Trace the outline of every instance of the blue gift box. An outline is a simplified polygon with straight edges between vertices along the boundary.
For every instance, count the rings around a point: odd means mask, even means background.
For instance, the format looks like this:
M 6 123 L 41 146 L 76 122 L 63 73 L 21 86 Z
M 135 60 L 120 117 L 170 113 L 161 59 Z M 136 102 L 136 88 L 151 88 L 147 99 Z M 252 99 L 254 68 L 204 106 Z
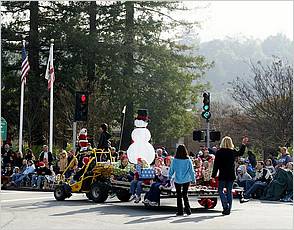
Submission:
M 140 180 L 141 179 L 154 179 L 155 177 L 155 170 L 152 168 L 143 168 L 141 172 Z

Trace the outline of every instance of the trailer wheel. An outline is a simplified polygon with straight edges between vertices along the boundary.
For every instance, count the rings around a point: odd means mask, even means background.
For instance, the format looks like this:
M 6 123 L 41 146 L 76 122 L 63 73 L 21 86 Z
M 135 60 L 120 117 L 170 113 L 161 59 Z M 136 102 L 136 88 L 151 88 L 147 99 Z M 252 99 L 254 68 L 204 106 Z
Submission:
M 116 195 L 119 200 L 123 202 L 125 202 L 129 201 L 131 195 L 128 190 L 124 189 L 119 189 L 116 191 Z
M 100 182 L 96 182 L 91 186 L 90 195 L 91 199 L 96 203 L 101 203 L 105 202 L 108 197 L 109 187 L 106 183 Z
M 198 199 L 198 203 L 206 209 L 213 209 L 217 204 L 217 198 L 203 198 L 199 200 Z

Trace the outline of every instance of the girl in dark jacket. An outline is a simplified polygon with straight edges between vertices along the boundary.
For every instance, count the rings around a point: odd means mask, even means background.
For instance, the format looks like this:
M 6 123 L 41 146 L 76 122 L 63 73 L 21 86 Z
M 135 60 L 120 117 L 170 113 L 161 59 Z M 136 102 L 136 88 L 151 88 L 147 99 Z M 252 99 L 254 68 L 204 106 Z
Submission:
M 242 145 L 239 151 L 234 149 L 234 145 L 232 140 L 229 136 L 225 136 L 221 142 L 220 149 L 216 152 L 213 170 L 212 174 L 212 178 L 216 177 L 218 170 L 220 175 L 218 177 L 219 181 L 218 190 L 222 204 L 223 210 L 222 214 L 229 215 L 232 207 L 232 190 L 233 182 L 236 178 L 235 171 L 235 158 L 244 154 L 247 142 L 248 142 L 248 138 L 244 137 L 242 141 Z M 226 194 L 222 191 L 226 188 Z

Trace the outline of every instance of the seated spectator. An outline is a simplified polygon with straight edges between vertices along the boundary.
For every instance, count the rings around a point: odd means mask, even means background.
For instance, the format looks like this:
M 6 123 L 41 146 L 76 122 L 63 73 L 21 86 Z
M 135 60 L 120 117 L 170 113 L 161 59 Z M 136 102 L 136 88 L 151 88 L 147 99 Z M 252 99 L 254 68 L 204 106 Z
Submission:
M 240 165 L 237 170 L 237 184 L 241 187 L 245 187 L 246 183 L 247 180 L 251 180 L 253 178 L 248 174 L 247 170 L 246 165 Z
M 285 201 L 290 201 L 291 197 L 293 201 L 293 162 L 288 162 L 285 168 L 281 167 L 277 169 L 276 173 L 273 179 L 266 189 L 265 190 L 262 199 L 274 201 L 280 200 L 281 199 Z
M 20 186 L 21 182 L 24 180 L 29 178 L 29 174 L 31 174 L 35 172 L 35 166 L 32 160 L 30 160 L 29 159 L 28 164 L 26 168 L 20 176 L 14 181 L 11 182 L 16 186 Z
M 45 162 L 40 161 L 36 170 L 36 176 L 35 174 L 32 178 L 32 187 L 37 189 L 41 189 L 44 181 L 45 179 L 45 175 L 52 175 L 52 173 L 49 167 L 50 167 L 48 162 L 45 157 Z
M 244 198 L 240 199 L 241 203 L 249 201 L 249 198 L 254 194 L 260 189 L 263 193 L 263 191 L 268 184 L 272 181 L 272 176 L 270 172 L 266 167 L 265 169 L 264 162 L 262 161 L 258 161 L 256 167 L 256 175 L 254 179 L 252 180 L 247 180 L 245 185 L 245 189 Z
M 265 167 L 270 171 L 272 175 L 274 175 L 276 171 L 275 168 L 272 163 L 272 160 L 268 158 L 269 159 L 266 159 L 265 163 Z
M 281 148 L 280 149 L 281 154 L 280 158 L 278 158 L 276 167 L 278 167 L 287 166 L 285 165 L 289 162 L 293 162 L 293 160 L 290 155 L 288 151 L 287 147 L 283 147 Z
M 32 160 L 35 161 L 36 160 L 35 156 L 32 151 L 31 149 L 27 149 L 26 152 L 25 157 L 24 155 L 24 159 L 28 160 Z
M 257 166 L 253 167 L 249 161 L 250 160 L 245 160 L 246 169 L 248 173 L 252 178 L 255 177 L 256 173 L 255 167 Z
M 1 173 L 1 183 L 3 187 L 7 186 L 9 185 L 11 180 L 11 176 L 13 175 L 13 169 L 10 163 L 7 163 L 6 167 L 4 169 Z

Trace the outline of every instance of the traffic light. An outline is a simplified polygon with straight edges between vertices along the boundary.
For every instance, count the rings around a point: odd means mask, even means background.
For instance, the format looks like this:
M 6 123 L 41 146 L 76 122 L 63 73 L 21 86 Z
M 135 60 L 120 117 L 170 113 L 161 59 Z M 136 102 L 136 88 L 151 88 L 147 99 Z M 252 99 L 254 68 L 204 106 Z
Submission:
M 216 141 L 220 141 L 221 137 L 221 133 L 218 131 L 210 131 L 210 141 L 215 142 Z
M 206 92 L 204 93 L 203 94 L 203 111 L 201 115 L 202 117 L 208 121 L 211 116 L 210 109 L 210 94 Z
M 87 121 L 88 109 L 88 93 L 86 92 L 76 92 L 76 96 L 75 113 L 75 121 Z
M 195 141 L 199 141 L 199 142 L 204 140 L 205 138 L 205 132 L 200 130 L 197 130 L 193 131 L 193 140 Z

